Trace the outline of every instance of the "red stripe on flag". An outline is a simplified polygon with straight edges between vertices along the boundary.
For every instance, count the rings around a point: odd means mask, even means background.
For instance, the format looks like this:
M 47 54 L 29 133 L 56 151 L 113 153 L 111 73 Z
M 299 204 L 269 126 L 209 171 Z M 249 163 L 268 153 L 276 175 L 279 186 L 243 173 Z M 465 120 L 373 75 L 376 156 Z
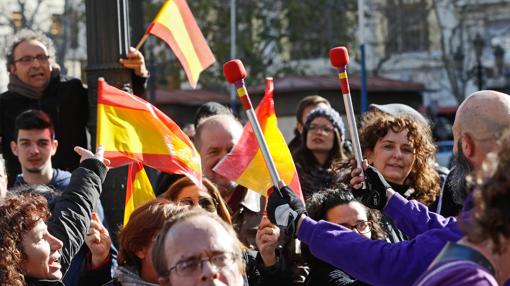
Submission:
M 167 43 L 171 48 L 175 55 L 178 59 L 186 73 L 187 77 L 192 84 L 190 85 L 195 86 L 196 82 L 192 77 L 191 69 L 187 60 L 179 45 L 173 36 L 171 32 L 166 26 L 156 22 L 153 27 L 151 33 L 155 35 Z M 203 70 L 205 68 L 201 62 Z
M 182 0 L 174 0 L 174 2 L 177 6 L 180 12 L 186 28 L 191 39 L 192 39 L 195 52 L 200 61 L 203 68 L 205 68 L 214 62 L 214 57 L 211 52 L 208 46 L 206 41 L 201 41 L 204 37 L 198 26 L 194 17 L 186 1 Z

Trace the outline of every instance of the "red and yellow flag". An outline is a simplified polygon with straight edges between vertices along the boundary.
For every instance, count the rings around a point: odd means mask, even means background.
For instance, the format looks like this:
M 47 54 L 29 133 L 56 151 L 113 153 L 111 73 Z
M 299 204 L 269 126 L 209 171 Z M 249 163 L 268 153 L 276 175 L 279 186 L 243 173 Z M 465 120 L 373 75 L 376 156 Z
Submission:
M 97 126 L 97 143 L 104 146 L 104 158 L 111 160 L 111 166 L 115 167 L 136 162 L 149 166 L 157 170 L 170 173 L 179 173 L 187 176 L 197 184 L 201 185 L 202 174 L 200 157 L 193 144 L 176 123 L 155 107 L 142 99 L 111 86 L 99 78 L 98 83 Z M 151 187 L 146 183 L 133 183 L 132 193 L 136 207 L 138 187 Z M 134 168 L 130 177 L 138 179 L 146 176 L 145 171 L 134 173 Z M 126 202 L 130 202 L 130 197 L 126 195 Z M 139 197 L 145 197 L 141 193 Z
M 267 190 L 271 188 L 273 184 L 268 170 L 261 152 L 252 127 L 249 122 L 243 129 L 243 133 L 239 141 L 234 148 L 214 169 L 215 172 L 248 188 L 267 196 Z M 283 136 L 278 128 L 277 118 L 275 113 L 273 95 L 274 88 L 272 79 L 268 79 L 266 84 L 265 95 L 259 104 L 256 110 L 256 115 L 262 130 L 270 152 L 281 179 L 295 191 L 299 197 L 303 198 L 297 172 L 291 155 Z
M 195 89 L 200 73 L 216 61 L 185 0 L 167 0 L 146 32 L 146 34 L 151 34 L 155 35 L 167 43 L 171 48 L 183 67 L 188 78 L 190 85 Z
M 129 165 L 127 182 L 126 187 L 126 196 L 125 203 L 124 218 L 123 225 L 126 225 L 128 223 L 131 213 L 139 206 L 148 201 L 155 199 L 155 195 L 153 191 L 152 187 L 142 163 L 138 162 L 134 162 Z

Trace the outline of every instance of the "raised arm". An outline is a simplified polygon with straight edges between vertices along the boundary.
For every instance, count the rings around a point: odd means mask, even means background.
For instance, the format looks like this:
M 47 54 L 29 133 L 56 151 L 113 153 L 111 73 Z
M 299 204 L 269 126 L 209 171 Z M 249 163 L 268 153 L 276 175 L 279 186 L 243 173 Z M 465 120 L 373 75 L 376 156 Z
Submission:
M 61 252 L 61 258 L 62 272 L 64 275 L 68 268 L 72 258 L 78 251 L 82 244 L 90 224 L 92 211 L 99 200 L 99 196 L 101 192 L 101 186 L 107 172 L 107 167 L 102 161 L 102 155 L 103 149 L 100 147 L 95 155 L 89 151 L 79 147 L 74 148 L 81 156 L 81 162 L 79 167 L 72 174 L 70 184 L 62 194 L 61 199 L 57 201 L 53 210 L 52 215 L 48 223 L 48 231 L 64 243 Z

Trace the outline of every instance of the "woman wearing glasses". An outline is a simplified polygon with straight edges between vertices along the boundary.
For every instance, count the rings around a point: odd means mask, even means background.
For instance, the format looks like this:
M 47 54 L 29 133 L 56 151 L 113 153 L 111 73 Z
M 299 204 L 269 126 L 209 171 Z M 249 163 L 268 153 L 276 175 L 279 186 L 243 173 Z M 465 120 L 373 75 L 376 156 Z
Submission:
M 250 286 L 263 285 L 290 285 L 292 281 L 290 274 L 286 269 L 283 255 L 277 256 L 277 245 L 280 232 L 278 227 L 270 223 L 267 219 L 263 219 L 257 232 L 257 246 L 259 251 L 250 250 L 246 248 L 243 250 L 242 257 L 246 265 L 245 284 Z M 202 181 L 204 188 L 198 187 L 193 181 L 186 177 L 183 177 L 172 184 L 160 197 L 167 199 L 179 205 L 193 208 L 199 207 L 207 211 L 218 215 L 222 220 L 231 225 L 232 221 L 226 204 L 220 194 L 216 186 L 207 178 L 203 178 Z
M 327 107 L 321 107 L 311 111 L 307 116 L 304 125 L 302 135 L 301 145 L 293 155 L 305 200 L 309 198 L 314 193 L 326 187 L 333 187 L 341 177 L 331 169 L 333 162 L 337 160 L 343 161 L 347 158 L 342 148 L 344 136 L 344 124 L 339 114 L 331 108 Z
M 308 215 L 316 221 L 325 220 L 332 223 L 341 225 L 368 239 L 384 239 L 383 233 L 377 222 L 378 218 L 369 211 L 362 204 L 355 200 L 354 196 L 350 192 L 342 190 L 325 189 L 313 194 L 307 202 Z M 310 267 L 310 273 L 305 282 L 306 286 L 341 286 L 368 285 L 351 277 L 343 271 L 332 266 L 314 257 L 310 252 L 307 246 L 303 244 L 303 254 Z

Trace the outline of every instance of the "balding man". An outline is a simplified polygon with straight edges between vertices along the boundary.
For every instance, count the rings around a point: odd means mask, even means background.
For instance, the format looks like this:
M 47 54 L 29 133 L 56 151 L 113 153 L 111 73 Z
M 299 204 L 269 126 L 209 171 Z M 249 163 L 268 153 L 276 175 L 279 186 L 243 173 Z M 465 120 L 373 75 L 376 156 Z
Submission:
M 195 138 L 195 144 L 201 156 L 202 170 L 205 177 L 209 178 L 212 182 L 216 184 L 223 198 L 227 203 L 231 212 L 234 227 L 242 243 L 249 247 L 256 247 L 256 235 L 258 226 L 261 221 L 265 207 L 265 200 L 261 195 L 246 188 L 220 175 L 213 171 L 213 167 L 229 152 L 230 152 L 240 139 L 243 128 L 240 122 L 232 114 L 219 114 L 202 119 L 197 128 Z
M 375 285 L 411 285 L 428 266 L 447 242 L 458 240 L 463 236 L 454 217 L 446 218 L 428 211 L 427 207 L 413 200 L 409 201 L 393 191 L 376 169 L 369 166 L 365 173 L 373 188 L 365 191 L 367 195 L 374 195 L 367 202 L 384 207 L 383 212 L 395 221 L 397 227 L 410 237 L 408 241 L 392 244 L 364 239 L 349 229 L 322 221 L 316 222 L 302 214 L 303 207 L 293 193 L 287 189 L 282 189 L 285 199 L 275 193 L 270 196 L 267 209 L 271 221 L 279 225 L 285 225 L 286 221 L 279 218 L 291 218 L 288 226 L 294 227 L 296 236 L 308 245 L 314 256 L 348 273 L 359 280 Z M 505 94 L 493 91 L 480 91 L 469 96 L 458 109 L 454 127 L 454 141 L 456 145 L 457 168 L 455 170 L 460 182 L 470 172 L 476 172 L 481 169 L 482 163 L 488 153 L 498 149 L 497 139 L 510 124 L 510 96 Z M 350 181 L 355 187 L 359 186 L 363 179 L 360 175 Z M 467 198 L 463 216 L 472 206 L 470 197 Z M 290 216 L 282 215 L 287 207 Z M 468 192 L 464 187 L 463 192 Z
M 243 279 L 244 269 L 241 246 L 232 227 L 217 216 L 200 210 L 194 210 L 180 215 L 165 224 L 154 244 L 152 252 L 152 262 L 157 273 L 160 285 L 177 285 L 181 286 L 192 285 L 218 285 L 241 286 L 245 283 Z

